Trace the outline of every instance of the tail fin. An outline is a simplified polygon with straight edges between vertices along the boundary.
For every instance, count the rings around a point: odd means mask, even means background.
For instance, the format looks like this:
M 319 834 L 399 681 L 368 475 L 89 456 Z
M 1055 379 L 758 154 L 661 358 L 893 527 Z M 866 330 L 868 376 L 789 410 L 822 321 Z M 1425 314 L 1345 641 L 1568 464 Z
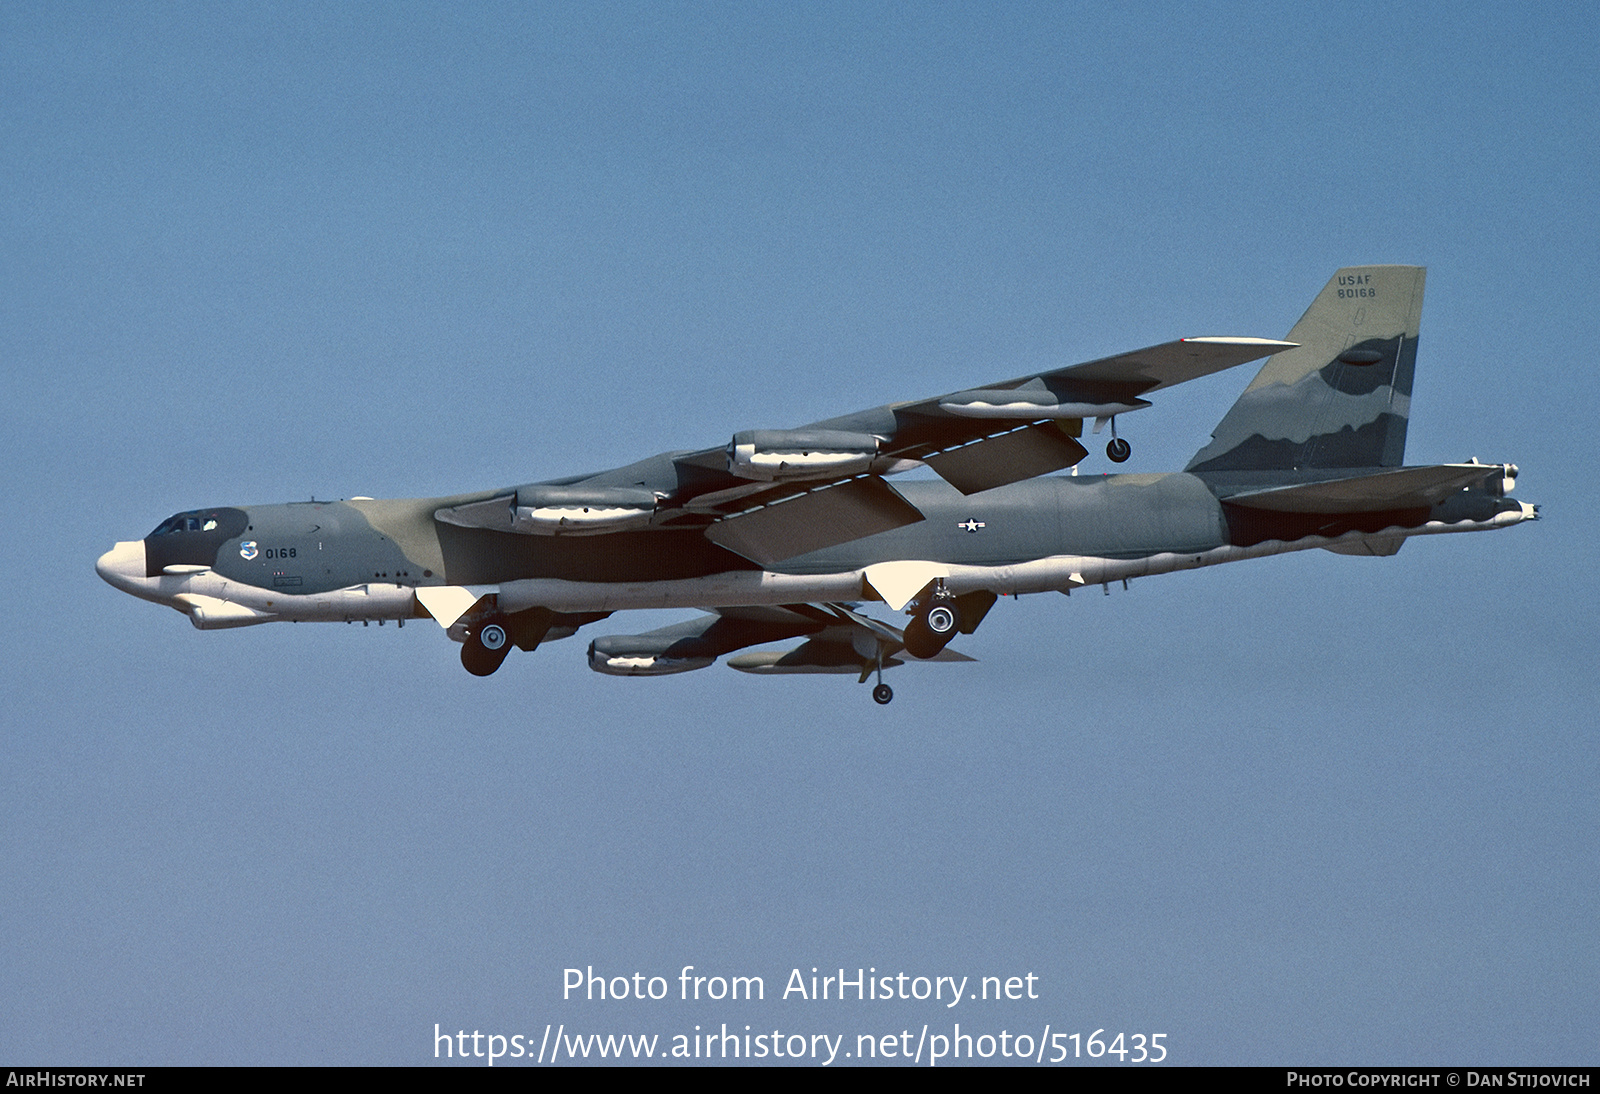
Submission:
M 1213 432 L 1213 440 L 1195 455 L 1186 469 L 1193 472 L 1398 467 L 1403 461 L 1425 276 L 1423 267 L 1385 265 L 1343 268 L 1335 274 L 1286 338 L 1300 346 L 1272 356 Z

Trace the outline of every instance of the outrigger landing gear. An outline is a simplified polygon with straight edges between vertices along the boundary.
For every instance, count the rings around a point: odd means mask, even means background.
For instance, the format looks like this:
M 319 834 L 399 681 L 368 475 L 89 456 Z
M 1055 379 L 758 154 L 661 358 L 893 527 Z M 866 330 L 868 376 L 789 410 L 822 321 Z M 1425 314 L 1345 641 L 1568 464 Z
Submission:
M 872 692 L 872 696 L 875 702 L 880 705 L 886 705 L 893 700 L 893 689 L 882 681 L 883 654 L 883 647 L 880 640 L 877 647 L 876 668 L 877 682 Z
M 1111 416 L 1110 421 L 1112 436 L 1106 447 L 1106 455 L 1112 462 L 1119 463 L 1127 462 L 1131 455 L 1131 445 L 1125 440 L 1118 438 L 1116 433 L 1115 416 Z

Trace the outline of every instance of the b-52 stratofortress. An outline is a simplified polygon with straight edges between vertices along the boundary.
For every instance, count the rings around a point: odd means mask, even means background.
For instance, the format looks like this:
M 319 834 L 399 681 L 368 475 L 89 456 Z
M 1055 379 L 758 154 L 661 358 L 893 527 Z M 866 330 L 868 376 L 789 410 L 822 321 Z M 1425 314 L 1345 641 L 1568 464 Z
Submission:
M 1495 529 L 1538 518 L 1536 507 L 1509 499 L 1518 469 L 1510 464 L 1403 465 L 1425 269 L 1390 265 L 1339 269 L 1285 339 L 1195 337 L 930 398 L 879 407 L 795 428 L 742 430 L 718 447 L 664 453 L 614 470 L 441 498 L 296 503 L 186 510 L 169 518 L 143 539 L 118 543 L 98 561 L 97 572 L 118 589 L 180 610 L 202 631 L 281 621 L 434 621 L 461 645 L 461 663 L 478 677 L 495 673 L 514 646 L 527 652 L 627 608 L 702 608 L 699 618 L 645 633 L 597 637 L 587 649 L 591 669 L 618 676 L 664 675 L 703 668 L 730 653 L 729 665 L 752 674 L 845 673 L 876 682 L 874 700 L 893 699 L 881 673 L 911 660 L 969 660 L 948 645 L 981 625 L 1000 597 L 1053 592 L 1313 548 L 1354 555 L 1394 555 L 1410 536 Z M 1116 423 L 1164 388 L 1265 357 L 1267 362 L 1182 473 L 1078 475 L 1085 421 L 1110 427 L 1106 458 L 1120 464 L 1131 452 Z M 925 465 L 939 478 L 890 484 L 889 476 Z M 868 614 L 878 603 L 904 618 L 894 624 Z M 735 652 L 800 639 L 789 649 Z

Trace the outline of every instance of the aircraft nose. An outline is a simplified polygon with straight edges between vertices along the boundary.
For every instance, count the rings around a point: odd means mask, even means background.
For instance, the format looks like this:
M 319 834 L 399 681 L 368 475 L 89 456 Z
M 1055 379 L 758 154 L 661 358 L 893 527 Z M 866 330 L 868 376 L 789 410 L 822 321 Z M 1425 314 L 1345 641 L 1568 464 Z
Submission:
M 107 583 L 128 592 L 146 577 L 146 563 L 145 546 L 142 540 L 118 542 L 97 560 L 96 571 Z

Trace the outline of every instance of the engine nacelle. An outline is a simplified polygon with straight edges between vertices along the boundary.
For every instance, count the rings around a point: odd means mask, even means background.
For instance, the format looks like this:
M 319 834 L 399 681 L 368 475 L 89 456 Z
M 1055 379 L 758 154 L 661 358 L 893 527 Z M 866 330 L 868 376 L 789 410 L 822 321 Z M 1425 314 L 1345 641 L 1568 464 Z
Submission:
M 515 493 L 437 510 L 436 519 L 455 526 L 540 535 L 576 535 L 599 534 L 649 526 L 659 500 L 654 492 L 642 487 L 579 486 L 530 485 L 518 488 Z
M 1510 495 L 1514 491 L 1519 471 L 1518 465 L 1512 464 L 1504 464 L 1499 467 L 1500 475 L 1489 478 L 1488 483 L 1491 493 L 1502 497 Z
M 735 433 L 727 451 L 729 472 L 745 479 L 776 482 L 816 480 L 863 473 L 869 469 L 879 450 L 879 440 L 875 435 L 833 430 L 758 430 Z
M 598 638 L 590 644 L 588 652 L 589 668 L 599 673 L 616 676 L 658 676 L 675 674 L 704 668 L 715 662 L 717 656 L 705 653 L 692 639 L 668 636 L 624 635 Z
M 597 487 L 578 485 L 574 486 L 532 486 L 519 488 L 515 500 L 513 530 L 536 534 L 598 534 L 648 526 L 657 504 L 656 494 L 642 487 Z

